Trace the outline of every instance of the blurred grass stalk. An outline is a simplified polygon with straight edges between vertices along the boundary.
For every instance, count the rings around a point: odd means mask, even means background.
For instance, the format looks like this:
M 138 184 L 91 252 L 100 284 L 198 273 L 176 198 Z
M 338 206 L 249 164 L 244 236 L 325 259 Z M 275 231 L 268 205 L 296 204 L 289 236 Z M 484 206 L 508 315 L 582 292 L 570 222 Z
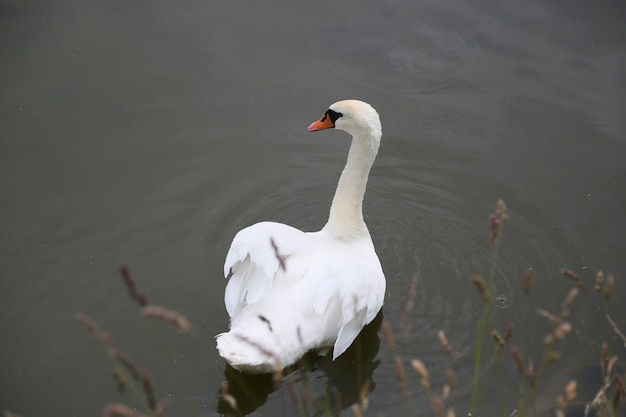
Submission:
M 496 205 L 496 211 L 489 218 L 491 233 L 489 237 L 489 244 L 492 246 L 491 261 L 488 283 L 479 275 L 473 274 L 470 278 L 478 290 L 483 300 L 483 308 L 481 317 L 477 323 L 476 332 L 476 337 L 474 353 L 474 370 L 470 408 L 470 412 L 474 412 L 476 408 L 479 394 L 483 399 L 484 406 L 484 391 L 479 393 L 479 389 L 483 385 L 479 383 L 481 366 L 483 357 L 483 345 L 487 338 L 488 327 L 491 327 L 491 295 L 496 273 L 496 269 L 501 238 L 504 224 L 508 217 L 506 205 L 502 199 L 499 199 Z M 501 398 L 501 403 L 503 400 L 503 388 L 501 384 L 500 388 Z
M 165 398 L 157 403 L 152 376 L 148 371 L 141 370 L 129 356 L 114 345 L 112 337 L 108 333 L 101 331 L 95 321 L 84 313 L 78 311 L 74 317 L 102 347 L 113 365 L 112 373 L 119 393 L 124 394 L 127 386 L 129 386 L 133 396 L 145 413 L 137 411 L 123 404 L 113 403 L 107 405 L 103 412 L 104 417 L 128 416 L 139 417 L 148 415 L 158 417 L 163 416 L 169 405 L 169 399 Z M 126 263 L 122 263 L 119 268 L 121 276 L 127 288 L 130 298 L 139 305 L 141 316 L 165 322 L 174 326 L 182 333 L 194 336 L 194 331 L 188 320 L 183 314 L 165 307 L 150 304 L 145 293 L 138 291 L 134 280 Z M 185 381 L 175 363 L 174 357 L 167 345 L 164 341 L 157 326 L 150 322 L 149 326 L 153 336 L 165 357 L 170 370 L 175 374 L 195 415 L 199 416 L 200 414 L 195 403 L 191 401 Z M 136 380 L 137 384 L 126 382 L 132 379 Z M 137 386 L 143 387 L 143 393 Z

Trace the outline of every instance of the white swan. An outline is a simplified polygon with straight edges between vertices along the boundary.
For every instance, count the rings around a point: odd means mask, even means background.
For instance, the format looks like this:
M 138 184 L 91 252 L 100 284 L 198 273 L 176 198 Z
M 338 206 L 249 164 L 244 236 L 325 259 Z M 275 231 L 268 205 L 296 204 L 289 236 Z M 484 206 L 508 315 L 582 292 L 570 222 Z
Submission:
M 323 117 L 309 126 L 310 132 L 334 127 L 350 133 L 353 137 L 346 164 L 338 183 L 327 224 L 319 232 L 304 232 L 284 224 L 272 222 L 261 222 L 239 231 L 234 238 L 225 260 L 224 271 L 226 277 L 233 271 L 225 291 L 225 305 L 231 320 L 230 331 L 216 336 L 218 353 L 233 367 L 241 371 L 256 373 L 271 372 L 293 364 L 310 350 L 333 346 L 333 360 L 346 351 L 364 326 L 373 320 L 383 305 L 386 283 L 382 269 L 362 214 L 362 203 L 370 170 L 378 151 L 382 132 L 378 114 L 369 104 L 356 100 L 345 100 L 332 104 Z

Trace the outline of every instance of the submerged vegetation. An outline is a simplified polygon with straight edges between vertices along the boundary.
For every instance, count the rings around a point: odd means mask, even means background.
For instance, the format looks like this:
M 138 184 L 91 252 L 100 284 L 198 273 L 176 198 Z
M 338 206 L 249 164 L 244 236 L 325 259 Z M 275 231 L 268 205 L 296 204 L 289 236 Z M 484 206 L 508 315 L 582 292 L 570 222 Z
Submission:
M 394 337 L 394 327 L 404 332 L 409 324 L 419 275 L 414 276 L 410 282 L 399 323 L 389 323 L 380 314 L 371 324 L 365 327 L 348 351 L 335 360 L 313 354 L 307 355 L 294 366 L 265 375 L 244 375 L 226 365 L 225 379 L 216 393 L 218 414 L 232 416 L 246 415 L 261 406 L 271 392 L 282 389 L 286 399 L 283 415 L 316 416 L 337 416 L 344 412 L 359 417 L 368 415 L 369 395 L 375 386 L 372 376 L 381 360 L 392 361 L 396 377 L 397 391 L 406 402 L 408 415 L 433 415 L 439 417 L 451 417 L 456 415 L 481 416 L 564 416 L 569 415 L 611 417 L 626 414 L 626 391 L 624 358 L 619 358 L 616 352 L 626 350 L 626 337 L 606 309 L 612 299 L 616 281 L 613 275 L 597 271 L 593 277 L 582 277 L 570 269 L 563 268 L 558 272 L 573 283 L 560 305 L 531 309 L 526 301 L 522 321 L 535 314 L 545 320 L 549 330 L 541 339 L 542 346 L 527 346 L 522 338 L 516 338 L 516 325 L 512 321 L 503 329 L 494 328 L 493 289 L 504 226 L 508 219 L 507 207 L 501 199 L 491 217 L 488 241 L 491 247 L 490 263 L 486 280 L 482 275 L 472 274 L 468 279 L 478 292 L 477 302 L 482 304 L 475 330 L 471 381 L 460 380 L 457 376 L 467 365 L 450 343 L 444 329 L 437 332 L 438 343 L 441 347 L 441 360 L 448 364 L 439 383 L 434 383 L 427 364 L 418 357 L 403 358 Z M 102 329 L 86 313 L 76 312 L 76 319 L 102 348 L 111 362 L 113 381 L 127 403 L 110 403 L 104 407 L 103 416 L 108 417 L 128 417 L 165 416 L 171 399 L 157 397 L 150 372 L 142 368 L 115 344 L 113 337 Z M 555 389 L 543 383 L 547 372 L 561 364 L 565 339 L 575 337 L 593 355 L 597 377 L 568 380 L 550 400 L 551 406 L 537 398 Z M 127 265 L 121 264 L 120 274 L 131 298 L 138 306 L 142 316 L 169 324 L 188 336 L 195 337 L 194 329 L 183 314 L 164 307 L 150 304 L 145 293 L 139 291 Z M 598 304 L 599 318 L 597 325 L 607 327 L 609 338 L 602 342 L 587 339 L 571 318 L 576 300 L 584 293 L 592 301 Z M 151 319 L 148 326 L 183 391 L 188 393 L 184 376 L 175 368 L 174 357 L 160 335 L 160 325 Z M 520 275 L 519 288 L 525 298 L 533 293 L 533 271 L 530 267 Z M 514 397 L 504 375 L 513 369 L 517 372 L 518 390 Z M 326 380 L 325 389 L 320 393 L 310 375 L 313 370 L 322 372 Z M 393 357 L 378 359 L 380 332 Z M 421 394 L 426 395 L 430 410 L 419 409 L 414 400 Z M 185 395 L 192 415 L 200 416 L 200 411 L 189 395 Z M 586 392 L 596 393 L 590 398 L 580 398 L 579 391 L 582 383 L 586 386 Z M 272 240 L 272 246 L 283 268 L 288 267 Z M 461 386 L 470 387 L 467 398 L 458 398 Z M 5 417 L 18 416 L 10 411 L 4 411 Z M 543 352 L 539 358 L 532 356 L 537 349 Z M 496 363 L 494 369 L 485 369 L 490 362 Z M 576 364 L 579 369 L 584 365 L 581 360 Z

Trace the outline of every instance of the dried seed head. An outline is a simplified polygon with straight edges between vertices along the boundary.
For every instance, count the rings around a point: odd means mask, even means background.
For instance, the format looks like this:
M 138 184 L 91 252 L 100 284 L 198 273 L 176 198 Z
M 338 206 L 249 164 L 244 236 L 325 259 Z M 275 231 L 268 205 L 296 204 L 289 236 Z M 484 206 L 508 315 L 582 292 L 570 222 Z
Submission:
M 511 354 L 518 368 L 519 372 L 523 373 L 524 371 L 523 356 L 520 350 L 517 346 L 512 346 L 510 349 Z
M 456 376 L 454 372 L 451 368 L 447 368 L 446 367 L 445 372 L 448 382 L 453 389 L 455 389 L 458 385 Z
M 107 332 L 101 331 L 99 334 L 99 338 L 106 346 L 110 348 L 114 348 L 113 340 L 111 335 Z
M 528 366 L 524 372 L 524 374 L 527 379 L 532 387 L 535 387 L 537 382 L 536 377 L 536 373 L 535 373 L 533 364 L 532 359 L 529 359 L 529 363 Z
M 353 404 L 351 408 L 354 415 L 354 417 L 363 417 L 363 414 L 359 405 L 357 404 Z
M 489 219 L 491 231 L 489 242 L 492 246 L 496 243 L 500 233 L 503 224 L 508 218 L 507 209 L 505 204 L 503 200 L 499 199 L 496 206 L 496 212 L 490 215 Z
M 446 351 L 448 354 L 452 354 L 453 350 L 449 343 L 445 334 L 443 330 L 439 330 L 438 335 L 439 340 L 442 346 Z
M 547 354 L 547 358 L 546 359 L 548 364 L 550 364 L 556 362 L 560 357 L 560 353 L 556 351 L 551 351 Z
M 541 309 L 537 309 L 536 312 L 540 315 L 544 317 L 553 323 L 558 325 L 562 323 L 563 323 L 563 319 L 545 310 Z
M 169 398 L 165 398 L 161 400 L 160 400 L 156 407 L 154 411 L 155 417 L 162 417 L 170 406 L 171 402 Z
M 572 327 L 571 323 L 567 322 L 563 322 L 555 329 L 554 334 L 555 339 L 559 341 L 563 340 L 565 336 L 571 332 L 572 328 Z
M 491 333 L 492 338 L 495 344 L 495 348 L 496 354 L 499 354 L 502 348 L 506 342 L 504 340 L 498 331 L 494 329 Z
M 602 291 L 602 287 L 604 280 L 604 275 L 602 271 L 597 271 L 595 281 L 595 287 L 594 287 L 597 292 L 601 292 Z
M 120 263 L 119 270 L 123 280 L 128 290 L 130 297 L 138 303 L 140 307 L 144 307 L 148 305 L 148 301 L 147 296 L 143 293 L 137 291 L 136 285 L 133 279 L 128 266 L 126 263 Z
M 580 279 L 578 275 L 570 269 L 566 268 L 561 268 L 560 271 L 560 273 L 570 278 L 575 281 Z
M 616 373 L 615 375 L 615 379 L 617 382 L 617 386 L 616 393 L 621 397 L 622 397 L 626 398 L 626 386 L 621 375 Z
M 372 381 L 368 378 L 362 385 L 359 394 L 360 405 L 362 410 L 365 411 L 367 410 L 369 402 L 368 396 L 370 391 Z
M 430 396 L 431 409 L 432 408 L 435 416 L 438 417 L 445 417 L 446 413 L 446 410 L 444 401 L 442 397 L 436 394 L 434 394 Z
M 605 370 L 606 370 L 608 366 L 609 356 L 609 349 L 607 341 L 602 344 L 602 351 L 601 349 L 602 355 L 602 365 Z
M 496 212 L 496 214 L 499 218 L 503 220 L 507 220 L 508 219 L 507 208 L 505 203 L 502 198 L 497 201 Z
M 497 346 L 502 347 L 506 343 L 504 339 L 497 330 L 493 329 L 491 333 L 492 338 L 496 344 Z
M 422 361 L 417 359 L 411 359 L 411 364 L 413 368 L 418 374 L 422 378 L 428 378 L 429 374 L 427 369 Z
M 75 313 L 75 317 L 78 322 L 82 325 L 91 333 L 97 333 L 99 330 L 97 324 L 88 316 L 84 313 L 79 311 Z
M 398 354 L 395 357 L 395 362 L 397 381 L 397 387 L 399 391 L 403 391 L 405 387 L 405 382 L 406 380 L 404 366 L 401 358 Z
M 279 389 L 281 381 L 283 377 L 283 370 L 278 361 L 274 363 L 274 371 L 272 375 L 272 379 L 275 389 Z
M 533 369 L 528 368 L 525 372 L 524 374 L 529 383 L 532 388 L 536 387 L 537 383 L 536 375 Z
M 552 333 L 548 333 L 544 338 L 544 345 L 549 348 L 553 346 L 555 339 L 554 341 L 554 337 Z
M 416 288 L 419 280 L 419 275 L 418 273 L 414 273 L 411 280 L 408 291 L 408 298 L 410 299 L 415 296 L 416 292 Z
M 135 284 L 130 273 L 128 264 L 125 262 L 120 263 L 120 264 L 118 268 L 122 277 L 122 278 L 126 285 L 130 292 L 135 290 Z
M 576 380 L 572 380 L 570 381 L 569 381 L 565 388 L 565 399 L 568 403 L 569 402 L 573 401 L 576 397 L 577 393 L 577 384 Z
M 606 368 L 606 374 L 608 378 L 612 373 L 615 363 L 619 360 L 618 356 L 613 356 L 608 362 Z
M 382 330 L 387 344 L 390 348 L 391 350 L 395 350 L 396 349 L 396 345 L 391 328 L 389 324 L 386 320 L 383 320 L 381 327 Z
M 409 285 L 407 299 L 405 303 L 401 318 L 401 328 L 404 333 L 407 334 L 409 330 L 410 326 L 410 322 L 409 318 L 413 309 L 414 305 L 414 301 L 416 292 L 416 288 L 418 283 L 419 276 L 416 272 L 412 278 L 411 282 Z
M 509 341 L 511 338 L 513 334 L 514 328 L 515 327 L 514 322 L 510 321 L 507 327 L 507 331 L 504 337 L 504 339 L 505 343 Z
M 140 370 L 128 355 L 119 349 L 115 349 L 113 355 L 130 373 L 135 380 L 140 381 L 142 374 Z
M 489 304 L 491 300 L 491 296 L 488 289 L 484 279 L 480 275 L 476 274 L 471 274 L 470 279 L 474 284 L 477 288 L 479 293 L 483 299 L 485 304 Z
M 156 401 L 154 393 L 154 387 L 151 375 L 147 370 L 142 374 L 141 378 L 148 405 L 152 411 L 156 408 Z
M 141 313 L 145 316 L 159 319 L 174 325 L 183 333 L 189 334 L 193 334 L 193 330 L 187 318 L 183 314 L 165 307 L 152 305 L 147 305 L 141 309 Z
M 522 288 L 524 292 L 528 295 L 529 294 L 531 290 L 531 286 L 534 273 L 533 267 L 529 267 L 524 273 L 522 280 Z
M 581 288 L 584 287 L 584 284 L 577 274 L 575 273 L 571 270 L 566 268 L 562 268 L 560 271 L 561 274 L 573 280 L 576 286 Z
M 442 388 L 442 392 L 441 396 L 445 401 L 450 395 L 451 389 L 450 385 L 446 384 L 444 384 L 444 385 Z
M 429 390 L 430 388 L 429 373 L 423 362 L 417 359 L 412 359 L 411 364 L 414 370 L 420 375 L 421 379 L 421 384 L 425 390 Z
M 79 311 L 75 313 L 76 320 L 85 328 L 94 339 L 98 340 L 100 333 L 99 329 L 96 323 L 89 316 Z
M 497 238 L 498 238 L 501 227 L 501 223 L 496 216 L 497 215 L 491 214 L 489 218 L 490 227 L 491 231 L 489 238 L 489 243 L 492 247 L 497 242 Z
M 569 308 L 570 306 L 578 295 L 579 293 L 579 288 L 577 287 L 573 287 L 568 293 L 568 294 L 562 303 L 561 308 L 561 317 L 565 317 L 569 316 Z
M 614 275 L 610 274 L 606 279 L 604 290 L 605 299 L 608 303 L 609 302 L 611 301 L 615 285 L 615 279 Z
M 220 391 L 220 400 L 228 404 L 228 405 L 232 410 L 237 411 L 239 410 L 237 404 L 235 397 L 231 395 L 228 391 L 229 387 L 229 383 L 226 379 L 222 384 Z
M 367 396 L 363 398 L 362 398 L 359 404 L 361 409 L 364 411 L 366 411 L 369 403 L 369 400 Z

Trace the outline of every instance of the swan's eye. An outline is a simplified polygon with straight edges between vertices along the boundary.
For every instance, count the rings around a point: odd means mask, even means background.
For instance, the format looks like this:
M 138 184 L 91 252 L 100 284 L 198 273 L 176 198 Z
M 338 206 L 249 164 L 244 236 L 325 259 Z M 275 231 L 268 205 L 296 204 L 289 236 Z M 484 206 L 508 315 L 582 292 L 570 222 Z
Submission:
M 324 121 L 327 115 L 331 120 L 333 124 L 333 126 L 338 118 L 343 116 L 343 114 L 339 112 L 337 112 L 331 109 L 328 109 L 322 121 Z

